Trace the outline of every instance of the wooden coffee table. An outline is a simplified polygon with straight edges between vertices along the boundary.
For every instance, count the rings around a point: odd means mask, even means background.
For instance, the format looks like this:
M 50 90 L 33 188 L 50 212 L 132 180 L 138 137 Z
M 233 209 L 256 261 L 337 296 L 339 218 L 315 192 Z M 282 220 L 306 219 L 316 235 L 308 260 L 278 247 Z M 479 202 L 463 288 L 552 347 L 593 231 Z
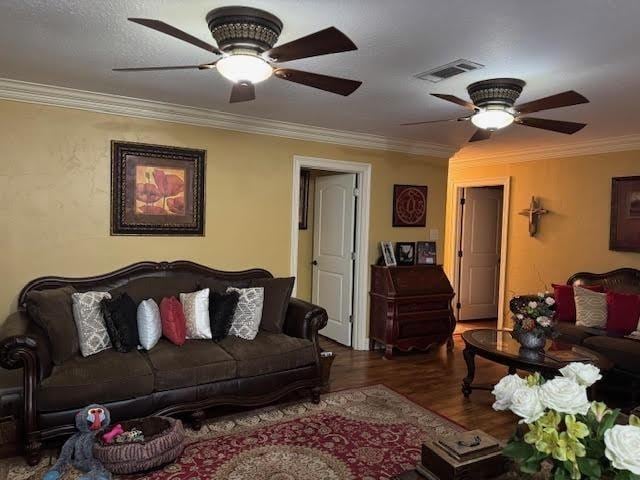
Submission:
M 511 331 L 491 329 L 475 329 L 463 332 L 462 337 L 465 343 L 463 354 L 467 367 L 468 372 L 462 383 L 462 392 L 467 398 L 473 390 L 491 390 L 494 385 L 482 384 L 473 384 L 475 373 L 475 359 L 476 355 L 503 365 L 507 366 L 510 374 L 514 374 L 519 369 L 531 372 L 538 372 L 546 378 L 554 377 L 558 374 L 558 370 L 568 363 L 554 360 L 545 355 L 545 352 L 551 354 L 555 351 L 571 350 L 587 360 L 580 360 L 597 366 L 604 373 L 613 367 L 613 363 L 601 354 L 580 346 L 548 340 L 544 352 L 533 352 L 522 349 L 519 343 L 512 338 Z

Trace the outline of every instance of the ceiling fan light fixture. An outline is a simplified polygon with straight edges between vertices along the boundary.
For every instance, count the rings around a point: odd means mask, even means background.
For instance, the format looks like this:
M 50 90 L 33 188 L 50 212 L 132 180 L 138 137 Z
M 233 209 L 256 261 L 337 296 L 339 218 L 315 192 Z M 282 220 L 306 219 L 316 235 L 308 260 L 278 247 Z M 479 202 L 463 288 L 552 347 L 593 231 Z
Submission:
M 216 63 L 216 67 L 221 75 L 235 83 L 243 81 L 247 81 L 254 84 L 261 82 L 269 78 L 273 74 L 273 69 L 269 63 L 262 58 L 256 55 L 243 53 L 231 54 L 222 58 Z
M 472 123 L 477 127 L 485 130 L 494 131 L 499 130 L 508 126 L 514 122 L 514 115 L 502 108 L 496 109 L 489 108 L 487 109 L 481 109 L 471 117 Z

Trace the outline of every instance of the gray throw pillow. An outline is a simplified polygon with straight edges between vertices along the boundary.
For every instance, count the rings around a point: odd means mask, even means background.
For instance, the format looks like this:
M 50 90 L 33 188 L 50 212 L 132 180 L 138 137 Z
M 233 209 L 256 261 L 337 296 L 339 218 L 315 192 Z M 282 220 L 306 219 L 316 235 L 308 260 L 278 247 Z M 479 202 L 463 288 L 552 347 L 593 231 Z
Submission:
M 106 292 L 86 292 L 72 294 L 73 312 L 78 334 L 81 354 L 85 357 L 92 355 L 109 348 L 112 346 L 106 327 L 100 304 L 103 298 L 111 299 L 111 295 Z
M 237 289 L 233 287 L 228 287 L 227 292 L 237 291 L 240 294 L 238 303 L 234 314 L 232 324 L 228 334 L 248 340 L 253 340 L 259 331 L 262 314 L 264 299 L 264 288 L 260 287 Z
M 162 334 L 162 327 L 160 311 L 156 302 L 152 299 L 143 300 L 138 306 L 137 313 L 137 321 L 139 340 L 141 345 L 144 349 L 149 350 L 155 346 L 159 340 Z

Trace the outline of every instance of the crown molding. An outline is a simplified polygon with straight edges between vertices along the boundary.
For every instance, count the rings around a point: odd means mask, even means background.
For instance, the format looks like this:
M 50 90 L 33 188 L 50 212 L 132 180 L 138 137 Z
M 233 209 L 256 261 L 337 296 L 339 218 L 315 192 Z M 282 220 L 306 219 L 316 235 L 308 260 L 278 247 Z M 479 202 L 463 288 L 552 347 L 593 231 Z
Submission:
M 12 79 L 0 78 L 0 99 L 77 109 L 101 113 L 193 125 L 265 135 L 369 149 L 400 152 L 442 158 L 450 158 L 457 148 L 439 144 L 435 144 L 408 139 L 390 137 L 333 129 L 227 113 L 214 110 L 122 96 L 27 82 Z
M 498 165 L 518 163 L 555 158 L 564 158 L 605 153 L 640 150 L 640 133 L 630 135 L 600 138 L 566 145 L 545 146 L 517 149 L 497 154 L 472 156 L 464 156 L 463 149 L 452 157 L 449 163 L 450 167 L 472 167 Z

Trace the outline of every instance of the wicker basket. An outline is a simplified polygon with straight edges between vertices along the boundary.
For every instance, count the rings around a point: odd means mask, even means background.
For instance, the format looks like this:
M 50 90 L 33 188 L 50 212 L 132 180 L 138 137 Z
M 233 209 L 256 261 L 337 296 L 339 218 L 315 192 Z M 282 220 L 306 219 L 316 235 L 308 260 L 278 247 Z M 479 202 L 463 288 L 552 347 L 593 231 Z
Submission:
M 115 474 L 131 474 L 146 471 L 174 461 L 183 452 L 185 440 L 185 432 L 181 421 L 170 417 L 152 416 L 145 418 L 127 421 L 120 423 L 125 431 L 137 428 L 143 432 L 145 438 L 144 442 L 118 443 L 106 444 L 100 438 L 94 446 L 94 457 L 101 462 L 107 470 Z

